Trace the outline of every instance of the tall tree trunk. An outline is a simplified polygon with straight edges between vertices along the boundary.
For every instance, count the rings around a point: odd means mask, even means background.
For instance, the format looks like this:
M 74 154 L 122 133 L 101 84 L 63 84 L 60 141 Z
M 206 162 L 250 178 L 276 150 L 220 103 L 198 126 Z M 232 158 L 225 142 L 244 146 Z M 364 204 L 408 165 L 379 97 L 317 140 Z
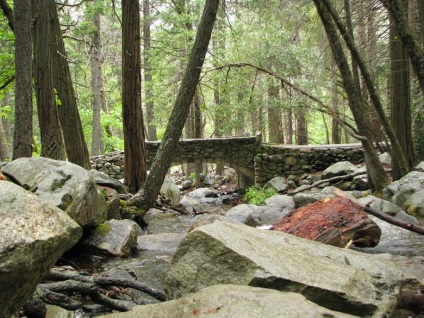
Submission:
M 143 30 L 144 38 L 143 42 L 144 46 L 143 56 L 144 60 L 144 76 L 145 98 L 145 107 L 147 126 L 147 138 L 152 141 L 157 140 L 157 131 L 155 122 L 153 94 L 152 91 L 152 79 L 150 58 L 151 44 L 151 32 L 150 27 L 151 23 L 150 12 L 150 0 L 143 0 Z
M 146 179 L 147 172 L 146 167 L 145 135 L 141 105 L 141 71 L 140 66 L 141 62 L 140 49 L 140 24 L 139 5 L 138 1 L 128 0 L 122 0 L 123 33 L 122 40 L 122 63 L 123 78 L 122 99 L 124 134 L 125 160 L 125 182 L 128 186 L 130 192 L 135 193 L 142 187 Z
M 306 107 L 302 105 L 296 109 L 295 117 L 296 121 L 296 144 L 299 145 L 306 145 L 308 142 L 307 124 L 306 117 Z
M 101 120 L 101 116 L 102 104 L 106 102 L 105 97 L 103 76 L 101 67 L 102 53 L 102 48 L 100 36 L 100 12 L 97 11 L 94 16 L 93 20 L 94 24 L 93 40 L 90 44 L 90 55 L 91 77 L 91 83 L 93 95 L 92 102 L 93 119 L 92 132 L 92 141 L 91 154 L 96 155 L 103 154 L 105 149 Z
M 209 43 L 218 8 L 219 0 L 207 0 L 204 9 L 197 31 L 196 37 L 193 46 L 177 97 L 176 98 L 168 124 L 165 132 L 164 137 L 158 150 L 145 184 L 142 189 L 127 203 L 135 205 L 146 211 L 153 206 L 162 185 L 168 169 L 173 159 L 173 154 L 176 148 L 189 111 L 190 105 L 194 96 Z
M 402 4 L 402 0 L 380 0 L 390 13 L 395 23 L 398 33 L 407 52 L 411 61 L 412 66 L 420 84 L 421 89 L 424 94 L 424 51 L 422 50 L 418 41 L 414 36 L 408 24 L 408 19 Z
M 14 18 L 19 26 L 15 31 L 15 63 L 16 67 L 15 80 L 15 125 L 13 145 L 13 159 L 24 157 L 32 157 L 32 151 L 33 123 L 32 118 L 33 114 L 32 95 L 32 18 L 31 0 L 14 0 L 15 15 Z
M 415 151 L 416 161 L 420 161 L 424 160 L 424 111 L 421 107 L 418 114 L 414 119 L 414 127 L 413 129 L 415 145 Z M 422 50 L 424 47 L 424 1 L 417 0 L 418 13 L 420 33 L 420 43 Z
M 363 136 L 361 142 L 363 146 L 370 186 L 377 191 L 381 191 L 389 182 L 383 167 L 371 142 L 371 135 L 369 129 L 369 122 L 365 116 L 363 102 L 352 74 L 349 68 L 349 64 L 346 57 L 331 16 L 327 9 L 321 0 L 314 0 L 314 2 L 327 35 L 334 57 L 339 69 L 342 78 L 342 82 L 349 102 L 349 106 L 353 115 L 358 130 L 358 134 Z
M 58 17 L 56 5 L 54 0 L 48 0 L 50 19 L 50 30 L 52 39 L 51 44 L 51 54 L 54 84 L 61 104 L 57 108 L 59 118 L 64 137 L 66 153 L 69 161 L 87 169 L 91 169 L 87 145 L 86 145 L 74 89 L 72 81 L 66 52 L 60 27 L 60 22 Z
M 63 138 L 55 102 L 51 57 L 50 38 L 51 40 L 49 21 L 49 6 L 47 1 L 37 1 L 33 0 L 32 4 L 34 27 L 35 28 L 34 37 L 35 83 L 36 89 L 37 107 L 41 138 L 41 156 L 54 159 L 61 160 L 65 160 L 65 155 Z
M 409 60 L 405 49 L 400 39 L 396 28 L 394 24 L 393 18 L 390 18 L 390 60 L 391 68 L 390 83 L 391 117 L 393 128 L 403 150 L 406 154 L 412 167 L 414 158 L 412 141 L 411 120 L 411 112 L 410 105 L 411 101 L 410 94 L 410 81 Z M 399 180 L 403 175 L 397 153 L 393 150 L 391 155 L 392 163 L 392 176 L 393 180 Z M 406 7 L 408 3 L 404 1 Z
M 341 21 L 336 11 L 329 0 L 322 0 L 323 10 L 327 10 L 328 14 L 328 18 L 333 19 L 343 38 L 352 56 L 355 60 L 361 71 L 361 73 L 366 84 L 372 104 L 389 138 L 394 151 L 396 152 L 399 157 L 399 161 L 403 175 L 410 171 L 411 168 L 408 163 L 406 156 L 392 127 L 386 117 L 381 102 L 380 98 L 367 66 L 358 51 L 352 38 Z M 372 133 L 367 137 L 370 142 L 374 139 Z M 329 25 L 334 25 L 330 20 Z M 367 123 L 370 127 L 371 123 Z M 336 37 L 337 39 L 337 32 Z
M 244 136 L 248 134 L 248 130 L 246 126 L 243 108 L 242 110 L 241 105 L 243 105 L 244 94 L 242 92 L 238 92 L 237 97 L 237 102 L 238 104 L 236 112 L 236 118 L 237 124 L 235 130 L 236 137 L 237 136 Z
M 281 111 L 276 104 L 279 97 L 279 87 L 272 84 L 268 88 L 268 116 L 269 138 L 269 142 L 274 143 L 284 143 L 284 138 L 282 129 L 281 118 Z
M 330 59 L 332 60 L 333 72 L 332 72 L 331 95 L 331 106 L 336 114 L 339 114 L 339 105 L 338 86 L 337 81 L 338 79 L 337 66 L 334 62 L 334 59 Z M 341 132 L 339 123 L 336 119 L 332 117 L 331 139 L 333 144 L 340 144 L 341 142 Z

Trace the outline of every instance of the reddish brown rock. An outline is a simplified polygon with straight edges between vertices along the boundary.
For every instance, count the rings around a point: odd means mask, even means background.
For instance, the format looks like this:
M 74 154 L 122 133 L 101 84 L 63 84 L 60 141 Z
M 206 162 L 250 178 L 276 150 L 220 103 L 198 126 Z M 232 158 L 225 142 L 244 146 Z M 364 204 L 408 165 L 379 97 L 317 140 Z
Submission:
M 366 214 L 361 206 L 353 202 L 347 198 L 341 198 L 337 197 L 318 201 L 297 209 L 274 224 L 272 229 L 280 231 L 300 237 L 340 247 L 346 247 L 351 240 L 355 246 L 364 247 L 372 247 L 377 245 L 379 241 L 381 233 L 380 229 Z

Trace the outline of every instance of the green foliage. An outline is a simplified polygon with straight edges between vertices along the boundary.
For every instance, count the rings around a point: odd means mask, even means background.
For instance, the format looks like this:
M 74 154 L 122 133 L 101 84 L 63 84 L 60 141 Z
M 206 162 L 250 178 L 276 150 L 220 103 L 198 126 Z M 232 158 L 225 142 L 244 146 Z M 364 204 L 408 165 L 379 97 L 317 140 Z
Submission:
M 265 200 L 270 197 L 274 195 L 278 194 L 277 191 L 271 188 L 262 188 L 251 187 L 247 188 L 246 193 L 244 196 L 244 200 L 250 204 L 259 205 L 260 205 L 264 204 Z
M 103 223 L 99 225 L 94 229 L 95 234 L 101 235 L 103 236 L 107 234 L 111 231 L 110 225 L 106 223 Z

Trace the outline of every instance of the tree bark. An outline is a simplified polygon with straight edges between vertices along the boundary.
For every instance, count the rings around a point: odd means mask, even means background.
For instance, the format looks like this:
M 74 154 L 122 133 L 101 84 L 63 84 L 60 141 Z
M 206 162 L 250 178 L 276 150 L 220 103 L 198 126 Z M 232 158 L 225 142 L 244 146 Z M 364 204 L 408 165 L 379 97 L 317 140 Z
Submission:
M 176 98 L 168 124 L 165 132 L 164 137 L 158 150 L 145 184 L 141 190 L 131 199 L 127 201 L 129 205 L 134 205 L 146 211 L 153 206 L 162 185 L 168 169 L 173 159 L 173 154 L 176 148 L 189 111 L 190 105 L 194 96 L 209 43 L 218 8 L 219 0 L 206 0 L 204 9 L 193 46 L 177 97 Z
M 392 147 L 399 157 L 399 163 L 400 161 L 403 175 L 410 171 L 411 167 L 408 166 L 406 155 L 403 151 L 398 139 L 385 115 L 379 96 L 374 83 L 366 65 L 358 51 L 352 38 L 342 23 L 336 11 L 329 0 L 323 0 L 322 4 L 328 11 L 328 18 L 333 19 L 344 39 L 344 40 L 361 71 L 361 73 L 366 84 L 372 104 L 390 140 Z M 368 139 L 373 141 L 373 136 L 369 133 Z M 371 127 L 370 123 L 367 124 Z
M 8 3 L 7 0 L 0 0 L 0 7 L 8 21 L 9 26 L 13 32 L 14 30 L 15 20 L 17 20 L 16 14 L 15 17 L 12 9 Z M 30 5 L 28 5 L 28 1 L 20 1 L 14 0 L 14 8 L 18 8 L 17 4 L 22 5 L 25 7 L 21 10 L 21 7 L 19 7 L 18 11 L 20 11 L 24 14 L 28 9 L 28 7 L 30 11 Z M 19 24 L 20 28 L 23 25 Z M 19 16 L 19 20 L 21 19 Z M 23 28 L 27 28 L 27 26 L 25 27 Z M 20 13 L 17 14 L 20 15 Z
M 331 16 L 323 2 L 319 0 L 314 0 L 317 9 L 327 35 L 333 54 L 341 75 L 344 88 L 348 98 L 349 106 L 353 115 L 358 130 L 358 134 L 365 137 L 361 141 L 364 150 L 364 154 L 369 178 L 370 187 L 377 191 L 381 191 L 389 182 L 383 167 L 371 142 L 372 138 L 369 131 L 370 124 L 367 120 L 361 96 L 355 83 L 346 57 Z
M 57 106 L 57 110 L 64 138 L 67 157 L 69 161 L 87 169 L 91 168 L 87 146 L 85 140 L 74 89 L 71 76 L 66 52 L 60 27 L 60 23 L 55 2 L 54 0 L 48 0 L 50 17 L 51 47 L 51 59 L 53 66 L 53 78 L 55 87 L 61 104 Z
M 101 116 L 102 104 L 106 103 L 106 98 L 104 88 L 104 81 L 101 66 L 102 54 L 102 50 L 100 36 L 100 12 L 97 11 L 94 15 L 93 20 L 94 26 L 93 39 L 91 44 L 90 42 L 90 55 L 91 77 L 91 85 L 93 93 L 92 104 L 93 117 L 92 136 L 92 141 L 91 154 L 96 155 L 103 154 L 105 150 L 101 120 Z
M 144 46 L 143 56 L 144 60 L 144 71 L 145 103 L 145 107 L 147 126 L 147 139 L 151 141 L 157 140 L 157 131 L 155 122 L 153 94 L 152 89 L 152 79 L 150 58 L 151 44 L 151 32 L 150 27 L 151 23 L 150 12 L 150 0 L 143 0 L 143 30 L 144 38 L 143 42 Z
M 32 4 L 34 13 L 33 17 L 35 29 L 34 36 L 34 42 L 35 80 L 37 105 L 41 139 L 41 156 L 54 159 L 61 160 L 65 159 L 64 143 L 56 106 L 55 100 L 51 59 L 51 55 L 50 42 L 51 38 L 49 22 L 49 6 L 47 1 L 37 1 L 33 0 Z
M 14 30 L 15 36 L 15 63 L 16 67 L 15 78 L 15 128 L 13 142 L 13 153 L 12 158 L 15 159 L 23 157 L 32 157 L 32 151 L 33 123 L 32 118 L 33 114 L 32 91 L 32 80 L 33 76 L 32 71 L 32 17 L 31 0 L 14 0 L 14 7 L 16 8 L 14 18 L 17 22 L 19 26 L 18 30 Z M 13 13 L 9 21 L 10 26 L 13 27 Z
M 280 98 L 279 93 L 279 87 L 274 84 L 270 83 L 268 89 L 268 124 L 269 136 L 268 140 L 272 143 L 284 143 L 284 138 L 282 129 L 281 118 L 281 109 L 275 104 L 278 104 L 278 99 Z
M 391 69 L 390 82 L 391 119 L 394 131 L 406 156 L 410 162 L 409 165 L 413 168 L 414 157 L 412 141 L 411 120 L 411 110 L 410 81 L 409 60 L 405 49 L 400 39 L 392 17 L 390 20 L 390 62 Z M 397 152 L 393 149 L 391 154 L 392 176 L 393 180 L 399 180 L 404 174 Z
M 123 26 L 122 51 L 123 59 L 122 63 L 123 79 L 122 99 L 124 134 L 125 160 L 125 182 L 128 186 L 130 193 L 136 193 L 143 185 L 146 179 L 147 172 L 146 167 L 145 133 L 141 105 L 141 71 L 140 66 L 141 62 L 140 47 L 140 26 L 139 5 L 138 1 L 128 0 L 122 0 L 122 6 Z
M 419 43 L 413 34 L 408 24 L 407 16 L 404 9 L 402 4 L 402 0 L 380 0 L 386 8 L 390 13 L 394 20 L 399 35 L 406 49 L 410 59 L 413 68 L 420 84 L 421 89 L 424 93 L 424 52 L 421 48 Z

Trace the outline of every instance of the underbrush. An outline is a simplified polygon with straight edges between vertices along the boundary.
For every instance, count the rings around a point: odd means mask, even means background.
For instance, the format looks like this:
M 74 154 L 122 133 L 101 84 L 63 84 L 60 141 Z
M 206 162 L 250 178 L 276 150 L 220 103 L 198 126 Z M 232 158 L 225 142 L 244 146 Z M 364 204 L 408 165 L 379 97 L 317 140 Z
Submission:
M 246 192 L 244 196 L 244 199 L 247 203 L 256 205 L 260 205 L 264 204 L 265 200 L 270 197 L 274 195 L 278 194 L 277 191 L 271 188 L 264 188 L 250 187 L 246 189 Z

